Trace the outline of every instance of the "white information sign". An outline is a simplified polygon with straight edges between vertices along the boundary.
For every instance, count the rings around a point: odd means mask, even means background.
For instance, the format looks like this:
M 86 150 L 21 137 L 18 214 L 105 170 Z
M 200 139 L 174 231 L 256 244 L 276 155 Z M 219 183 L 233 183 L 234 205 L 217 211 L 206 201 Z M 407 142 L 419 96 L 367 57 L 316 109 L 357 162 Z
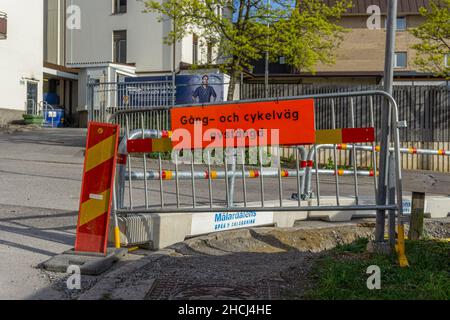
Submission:
M 411 214 L 411 207 L 412 205 L 410 200 L 403 200 L 403 214 Z
M 221 212 L 199 213 L 195 213 L 192 218 L 191 235 L 196 235 L 227 230 L 273 224 L 273 212 L 262 212 L 250 211 L 248 212 Z

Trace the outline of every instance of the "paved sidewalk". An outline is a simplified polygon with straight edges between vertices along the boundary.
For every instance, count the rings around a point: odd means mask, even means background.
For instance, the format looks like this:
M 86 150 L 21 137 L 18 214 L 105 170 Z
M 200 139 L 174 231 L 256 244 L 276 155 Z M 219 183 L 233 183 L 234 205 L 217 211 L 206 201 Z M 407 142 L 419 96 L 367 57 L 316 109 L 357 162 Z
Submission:
M 0 299 L 27 299 L 31 298 L 48 299 L 58 299 L 61 295 L 57 290 L 47 290 L 44 295 L 35 296 L 39 291 L 50 286 L 51 282 L 47 275 L 35 267 L 41 262 L 72 247 L 75 240 L 75 224 L 77 213 L 58 210 L 14 206 L 0 205 Z
M 75 228 L 77 217 L 82 167 L 84 156 L 83 152 L 86 130 L 80 129 L 42 129 L 10 134 L 0 132 L 0 299 L 26 299 L 30 298 L 49 299 L 57 299 L 61 297 L 60 292 L 50 289 L 36 298 L 36 293 L 50 286 L 51 280 L 46 274 L 35 268 L 41 262 L 72 247 L 75 240 Z

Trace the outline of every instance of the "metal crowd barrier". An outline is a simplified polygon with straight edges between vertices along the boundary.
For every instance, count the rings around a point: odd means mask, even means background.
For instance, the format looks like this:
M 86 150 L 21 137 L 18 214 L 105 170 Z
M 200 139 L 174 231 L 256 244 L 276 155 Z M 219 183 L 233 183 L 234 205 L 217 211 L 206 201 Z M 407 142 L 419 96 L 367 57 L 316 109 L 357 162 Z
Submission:
M 381 102 L 377 105 L 393 123 L 384 122 L 378 140 L 368 147 L 374 149 L 379 145 L 379 164 L 373 154 L 373 170 L 359 170 L 357 161 L 356 152 L 367 147 L 347 144 L 353 154 L 353 165 L 345 170 L 339 168 L 337 157 L 338 144 L 309 146 L 309 151 L 303 146 L 297 146 L 295 157 L 296 169 L 282 168 L 279 151 L 269 169 L 260 160 L 256 168 L 236 161 L 236 155 L 245 155 L 245 149 L 237 149 L 232 157 L 225 156 L 223 165 L 217 170 L 210 161 L 211 153 L 205 149 L 207 162 L 200 164 L 181 164 L 176 156 L 171 158 L 173 168 L 164 168 L 167 164 L 163 159 L 164 153 L 156 152 L 157 169 L 148 170 L 148 156 L 141 153 L 143 171 L 139 172 L 133 169 L 134 165 L 132 159 L 137 156 L 127 152 L 127 142 L 134 139 L 150 138 L 155 139 L 167 136 L 171 133 L 163 130 L 159 115 L 168 113 L 172 107 L 122 109 L 117 111 L 109 120 L 114 123 L 120 122 L 124 125 L 125 137 L 120 145 L 115 194 L 117 215 L 140 213 L 193 213 L 217 211 L 223 212 L 248 211 L 317 211 L 376 210 L 383 213 L 387 210 L 396 211 L 400 218 L 398 223 L 403 223 L 401 171 L 400 166 L 400 154 L 398 110 L 396 101 L 387 92 L 376 91 L 368 91 L 310 95 L 284 98 L 277 100 L 312 99 L 330 104 L 329 113 L 333 120 L 331 129 L 337 129 L 335 105 L 337 100 L 347 99 L 350 117 L 350 128 L 356 128 L 356 120 L 355 98 L 366 97 L 371 101 L 371 110 L 368 123 L 360 123 L 374 128 L 374 97 L 382 97 Z M 321 175 L 332 175 L 335 179 L 335 189 L 336 205 L 321 205 L 320 179 Z M 359 200 L 359 178 L 363 176 L 374 177 L 374 201 L 369 204 L 361 204 Z M 340 184 L 339 177 L 344 175 L 353 177 L 353 187 L 356 205 L 341 205 Z M 334 169 L 320 169 L 317 159 L 317 150 L 324 147 L 334 149 Z M 394 185 L 396 192 L 396 199 L 387 204 L 389 149 L 393 154 L 395 173 Z M 285 178 L 295 178 L 296 190 L 299 196 L 295 206 L 285 194 L 283 184 Z M 277 178 L 278 191 L 271 190 L 270 196 L 276 195 L 276 207 L 267 195 L 265 180 L 271 178 Z M 248 198 L 248 184 L 250 179 L 256 179 L 258 183 L 258 200 Z M 138 203 L 133 195 L 136 191 L 135 183 L 138 179 L 143 181 L 144 202 Z M 305 205 L 302 201 L 312 196 L 312 175 L 315 175 L 316 205 L 309 202 Z M 198 184 L 206 180 L 207 195 L 199 195 L 207 201 L 199 200 Z M 158 181 L 158 202 L 149 196 L 154 181 Z M 272 101 L 272 98 L 246 101 L 229 102 L 225 104 Z M 184 181 L 190 181 L 190 194 L 186 195 L 186 187 L 181 190 L 180 184 Z M 213 180 L 222 180 L 223 187 L 213 188 Z M 242 184 L 238 202 L 235 193 L 237 183 Z M 263 159 L 263 148 L 258 148 L 259 159 Z M 191 200 L 182 202 L 179 198 L 187 196 Z M 140 124 L 140 130 L 130 130 L 136 127 L 136 123 Z M 168 196 L 175 197 L 174 201 L 167 201 Z M 146 118 L 150 113 L 150 123 Z M 174 187 L 175 192 L 168 190 Z M 221 194 L 218 200 L 216 194 Z M 130 125 L 131 118 L 134 124 Z

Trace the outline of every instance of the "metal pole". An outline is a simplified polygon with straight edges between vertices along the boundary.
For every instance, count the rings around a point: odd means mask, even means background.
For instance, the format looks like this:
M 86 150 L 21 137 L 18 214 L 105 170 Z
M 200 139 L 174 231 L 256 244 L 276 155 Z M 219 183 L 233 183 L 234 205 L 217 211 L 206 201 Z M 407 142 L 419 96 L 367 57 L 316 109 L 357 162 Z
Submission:
M 176 41 L 174 41 L 172 45 L 172 105 L 174 106 L 176 103 Z M 176 22 L 174 18 L 173 23 L 173 29 L 175 32 L 176 28 Z
M 180 206 L 180 202 L 179 185 L 179 175 L 178 158 L 178 154 L 176 151 L 174 157 L 175 162 L 175 166 L 176 180 L 176 194 L 177 208 L 181 207 Z
M 337 146 L 335 144 L 333 148 L 334 159 L 335 173 L 336 171 L 335 177 L 336 197 L 336 203 L 339 207 L 340 203 L 340 198 L 339 181 L 338 168 L 337 149 L 336 151 Z M 332 116 L 332 129 L 336 129 L 337 124 L 336 123 L 336 119 L 335 100 L 333 99 L 331 100 Z
M 266 50 L 265 55 L 265 97 L 268 98 L 269 98 L 269 52 L 270 51 Z M 271 5 L 271 1 L 269 0 L 268 0 L 267 7 L 267 9 L 269 9 Z M 270 31 L 269 29 L 270 27 L 270 23 L 268 19 L 267 23 L 267 27 L 268 31 Z M 268 34 L 267 41 L 267 45 L 271 44 L 270 43 L 270 39 Z
M 145 206 L 147 210 L 149 207 L 148 187 L 148 182 L 146 176 L 144 178 L 144 185 L 145 191 L 144 189 L 145 201 Z M 144 114 L 141 114 L 142 132 L 142 139 L 145 139 L 145 125 Z M 147 172 L 147 157 L 145 153 L 143 155 L 143 164 L 144 172 Z
M 236 170 L 237 154 L 237 149 L 233 148 L 232 151 L 232 157 L 231 172 L 232 170 L 230 179 L 229 177 L 230 183 L 229 181 L 230 189 L 230 193 L 229 191 L 230 197 L 230 205 L 232 206 L 234 205 L 235 181 Z
M 241 149 L 242 161 L 242 168 L 241 166 L 242 171 L 243 197 L 244 203 L 244 207 L 247 207 L 247 193 L 246 184 L 245 167 L 245 163 L 246 159 L 245 154 L 245 148 L 243 148 Z
M 387 196 L 388 160 L 390 136 L 391 112 L 392 105 L 390 102 L 389 105 L 384 107 L 382 111 L 382 116 L 381 120 L 382 124 L 381 149 L 380 155 L 379 176 L 377 204 L 380 205 L 385 205 Z M 388 94 L 392 95 L 393 89 L 393 75 L 395 44 L 397 10 L 398 0 L 389 0 L 386 41 L 385 63 L 384 78 L 384 89 Z M 377 210 L 376 228 L 375 235 L 375 241 L 380 242 L 384 241 L 384 233 L 386 210 Z
M 356 148 L 356 144 L 354 144 L 352 149 L 352 153 L 354 172 L 354 185 L 355 197 L 356 205 L 360 204 L 359 203 L 359 193 L 357 169 L 358 166 Z M 351 124 L 352 128 L 355 128 L 355 114 L 354 101 L 352 97 L 351 100 Z
M 129 208 L 132 209 L 133 209 L 133 193 L 132 180 L 130 176 L 128 183 L 129 181 Z M 126 128 L 126 139 L 129 140 L 130 140 L 130 135 L 129 118 L 127 114 L 125 118 Z M 128 155 L 128 159 L 127 163 L 128 167 L 128 172 L 132 173 L 132 163 L 131 165 L 132 160 L 131 155 Z
M 373 150 L 372 155 L 372 165 L 374 173 L 374 184 L 375 198 L 377 198 L 378 187 L 377 176 L 377 163 L 376 146 L 376 142 L 373 142 L 372 145 Z M 370 97 L 370 119 L 371 127 L 375 128 L 376 131 L 374 116 L 373 101 L 373 97 Z
M 224 161 L 225 178 L 226 200 L 227 208 L 229 208 L 230 207 L 229 184 L 228 164 L 227 153 L 226 155 L 226 150 L 225 148 Z
M 262 156 L 263 154 L 262 150 L 262 146 L 259 146 L 259 153 L 260 171 L 260 189 L 261 195 L 260 193 L 261 199 L 261 207 L 265 207 L 265 196 L 264 191 L 265 193 L 264 182 L 263 165 L 263 161 Z
M 192 194 L 193 208 L 197 207 L 196 206 L 196 195 L 195 182 L 195 178 L 194 174 L 195 170 L 194 166 L 195 156 L 195 150 L 192 150 L 191 156 L 192 154 L 191 163 L 191 180 Z
M 117 208 L 116 189 L 114 184 L 113 186 L 113 196 L 112 211 L 114 222 L 114 232 L 115 248 L 119 248 L 121 247 L 120 234 L 120 230 L 117 213 Z
M 211 154 L 210 150 L 207 151 L 208 169 L 208 182 L 209 196 L 210 208 L 214 207 L 213 206 L 212 186 L 211 168 Z M 177 178 L 178 180 L 178 177 Z
M 395 205 L 395 197 L 396 189 L 395 191 L 396 183 L 395 167 L 394 158 L 394 153 L 391 152 L 389 156 L 389 172 L 388 177 L 389 175 L 388 182 L 389 187 L 388 194 L 388 203 L 394 205 Z M 392 250 L 395 250 L 395 242 L 396 244 L 395 235 L 395 214 L 396 214 L 395 210 L 389 210 L 389 215 L 388 224 L 389 230 L 388 234 L 389 236 L 389 244 Z

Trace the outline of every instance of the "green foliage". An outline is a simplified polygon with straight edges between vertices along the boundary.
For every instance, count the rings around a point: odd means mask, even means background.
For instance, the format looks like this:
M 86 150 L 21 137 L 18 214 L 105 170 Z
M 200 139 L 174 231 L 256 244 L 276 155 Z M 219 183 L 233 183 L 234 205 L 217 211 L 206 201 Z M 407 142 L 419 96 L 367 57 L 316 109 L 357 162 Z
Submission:
M 272 5 L 268 6 L 266 0 L 172 0 L 162 1 L 148 0 L 146 4 L 146 11 L 159 14 L 159 21 L 172 20 L 174 27 L 164 42 L 170 44 L 179 41 L 189 34 L 197 34 L 203 43 L 216 43 L 219 49 L 219 57 L 216 63 L 220 65 L 223 71 L 231 75 L 229 98 L 232 98 L 236 81 L 239 73 L 245 69 L 251 69 L 251 62 L 262 58 L 267 50 L 273 62 L 283 55 L 287 62 L 298 70 L 314 72 L 318 63 L 333 64 L 335 57 L 335 49 L 341 42 L 344 29 L 336 24 L 344 12 L 351 7 L 351 0 L 338 0 L 334 6 L 329 7 L 321 0 L 272 0 Z M 225 8 L 223 15 L 217 14 L 217 7 Z
M 330 157 L 329 157 L 326 164 L 325 163 L 324 169 L 334 170 L 335 168 L 335 164 L 332 158 Z
M 434 0 L 430 2 L 430 9 L 420 8 L 420 14 L 427 20 L 417 28 L 411 30 L 411 33 L 416 37 L 422 41 L 418 44 L 412 47 L 417 50 L 418 55 L 414 62 L 422 71 L 432 73 L 437 76 L 445 77 L 448 81 L 450 78 L 450 0 Z M 449 57 L 447 67 L 445 64 L 445 56 Z
M 334 23 L 351 7 L 351 1 L 337 1 L 335 6 L 330 7 L 321 1 L 313 0 L 306 0 L 297 5 L 298 10 L 293 10 L 289 15 L 282 17 L 275 22 L 273 29 L 272 51 L 271 57 L 277 57 L 282 56 L 286 58 L 286 62 L 294 67 L 299 71 L 308 72 L 316 72 L 315 68 L 318 63 L 331 64 L 335 62 L 335 49 L 339 46 L 343 39 L 344 28 Z
M 450 243 L 433 240 L 406 241 L 406 252 L 410 264 L 410 268 L 399 268 L 395 255 L 387 256 L 365 253 L 365 247 L 368 240 L 362 239 L 350 245 L 338 247 L 330 254 L 321 259 L 313 268 L 313 279 L 315 283 L 314 287 L 305 294 L 307 299 L 381 299 L 385 300 L 408 299 L 439 299 L 446 300 L 450 299 L 450 276 L 448 270 L 448 255 L 450 251 Z M 369 275 L 366 274 L 367 266 L 376 265 L 381 268 L 381 290 L 369 290 L 366 285 L 366 281 Z
M 346 252 L 361 253 L 365 251 L 368 243 L 368 239 L 366 238 L 359 238 L 354 242 L 349 244 L 339 245 L 335 248 L 336 252 L 343 253 L 341 252 Z
M 161 153 L 155 152 L 151 152 L 153 153 L 149 153 L 148 156 L 151 159 L 159 159 L 159 155 L 161 155 L 161 159 L 164 160 L 171 160 L 171 152 L 165 152 Z

